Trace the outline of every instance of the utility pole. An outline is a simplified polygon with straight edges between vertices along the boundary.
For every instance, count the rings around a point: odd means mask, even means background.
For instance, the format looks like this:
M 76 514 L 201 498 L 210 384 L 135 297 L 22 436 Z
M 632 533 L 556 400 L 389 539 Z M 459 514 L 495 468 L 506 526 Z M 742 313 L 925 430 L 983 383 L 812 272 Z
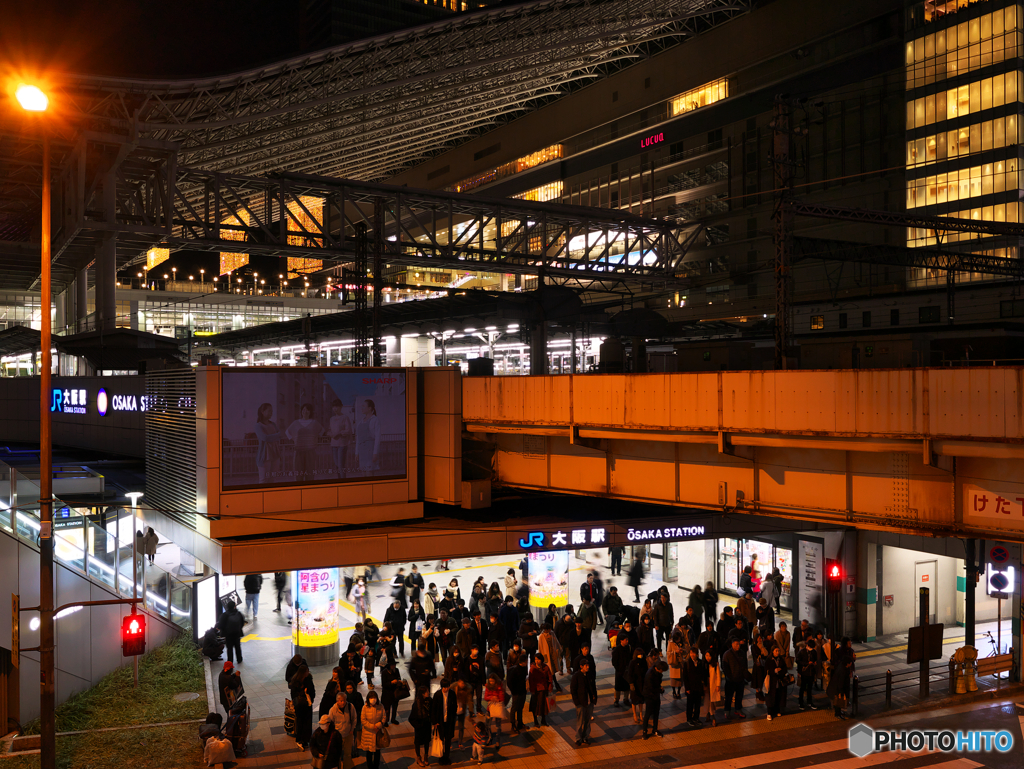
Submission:
M 787 356 L 791 333 L 789 318 L 789 273 L 792 250 L 792 215 L 787 206 L 792 183 L 791 158 L 792 135 L 790 127 L 790 110 L 787 98 L 777 94 L 771 126 L 773 130 L 773 149 L 772 160 L 774 172 L 775 206 L 773 214 L 775 255 L 774 264 L 776 299 L 774 334 L 775 352 L 775 369 L 787 369 Z

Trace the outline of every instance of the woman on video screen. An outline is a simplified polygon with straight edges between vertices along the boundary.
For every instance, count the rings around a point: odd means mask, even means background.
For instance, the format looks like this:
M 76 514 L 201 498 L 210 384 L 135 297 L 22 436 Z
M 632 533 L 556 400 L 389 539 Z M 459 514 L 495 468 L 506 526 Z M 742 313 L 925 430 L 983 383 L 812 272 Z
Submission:
M 363 401 L 361 417 L 356 426 L 356 449 L 360 470 L 365 473 L 369 473 L 379 469 L 380 433 L 380 423 L 372 400 L 367 399 Z
M 295 453 L 294 464 L 294 480 L 301 482 L 308 482 L 315 479 L 316 447 L 318 439 L 324 431 L 323 426 L 313 419 L 313 406 L 309 402 L 301 405 L 300 414 L 300 419 L 293 421 L 286 431 L 287 436 L 293 440 Z
M 259 442 L 257 452 L 256 461 L 259 477 L 259 483 L 265 483 L 275 475 L 280 469 L 280 440 L 282 436 L 275 422 L 271 420 L 273 413 L 273 406 L 269 403 L 264 403 L 259 406 L 255 428 L 255 433 Z

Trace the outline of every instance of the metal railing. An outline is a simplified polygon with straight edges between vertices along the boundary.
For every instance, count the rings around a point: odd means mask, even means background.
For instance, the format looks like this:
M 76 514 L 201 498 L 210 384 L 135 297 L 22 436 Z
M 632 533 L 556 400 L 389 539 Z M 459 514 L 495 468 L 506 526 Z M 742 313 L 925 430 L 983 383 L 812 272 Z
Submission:
M 135 568 L 131 568 L 135 525 L 131 514 L 119 514 L 105 528 L 55 497 L 53 530 L 54 558 L 65 567 L 121 596 L 133 597 L 133 570 L 139 597 L 148 611 L 183 628 L 191 626 L 192 604 L 192 587 L 154 564 L 147 564 L 145 553 L 137 553 Z M 38 550 L 40 533 L 39 504 L 40 492 L 38 483 L 4 462 L 0 462 L 0 529 Z

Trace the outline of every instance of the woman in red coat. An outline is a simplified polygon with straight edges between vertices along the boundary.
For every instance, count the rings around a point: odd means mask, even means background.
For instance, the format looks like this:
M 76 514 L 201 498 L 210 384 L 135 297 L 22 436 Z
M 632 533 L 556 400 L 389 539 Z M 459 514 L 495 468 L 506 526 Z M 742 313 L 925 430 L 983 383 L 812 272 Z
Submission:
M 536 654 L 528 678 L 529 688 L 532 694 L 530 704 L 530 709 L 534 716 L 534 722 L 535 726 L 543 725 L 547 726 L 548 700 L 553 680 L 552 674 L 542 654 Z

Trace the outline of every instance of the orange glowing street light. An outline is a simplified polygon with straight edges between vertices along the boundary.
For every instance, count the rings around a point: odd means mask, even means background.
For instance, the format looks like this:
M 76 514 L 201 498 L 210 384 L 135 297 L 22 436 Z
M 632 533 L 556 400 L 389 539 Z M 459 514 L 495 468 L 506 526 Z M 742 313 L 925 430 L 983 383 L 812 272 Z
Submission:
M 15 94 L 16 98 L 20 105 L 25 111 L 36 112 L 46 112 L 49 102 L 48 98 L 42 90 L 36 86 L 22 83 L 17 88 Z

